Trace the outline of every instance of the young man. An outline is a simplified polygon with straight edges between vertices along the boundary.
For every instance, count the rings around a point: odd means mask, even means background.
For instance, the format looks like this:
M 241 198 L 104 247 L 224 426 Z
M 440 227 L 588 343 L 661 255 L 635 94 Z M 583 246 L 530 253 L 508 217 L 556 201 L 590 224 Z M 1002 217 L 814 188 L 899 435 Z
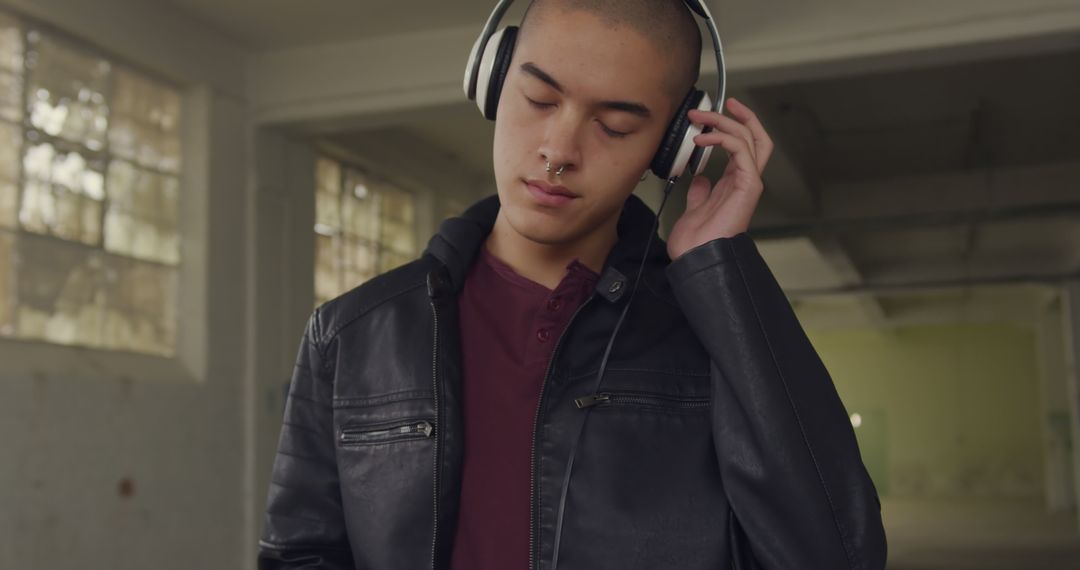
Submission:
M 715 186 L 701 176 L 691 183 L 686 207 L 665 244 L 654 236 L 637 290 L 633 286 L 655 216 L 631 191 L 648 166 L 675 111 L 696 78 L 701 36 L 684 3 L 670 0 L 536 0 L 525 17 L 497 107 L 493 166 L 498 192 L 444 223 L 419 260 L 380 276 L 315 310 L 306 330 L 290 388 L 260 549 L 260 568 L 470 569 L 551 568 L 654 568 L 883 569 L 886 549 L 876 492 L 863 466 L 848 417 L 825 370 L 746 231 L 763 186 L 760 178 L 773 144 L 751 109 L 731 99 L 725 106 L 734 118 L 694 110 L 689 119 L 716 129 L 694 139 L 701 146 L 716 145 L 729 153 L 729 166 Z M 612 346 L 598 393 L 592 388 L 611 333 L 631 296 L 635 299 Z

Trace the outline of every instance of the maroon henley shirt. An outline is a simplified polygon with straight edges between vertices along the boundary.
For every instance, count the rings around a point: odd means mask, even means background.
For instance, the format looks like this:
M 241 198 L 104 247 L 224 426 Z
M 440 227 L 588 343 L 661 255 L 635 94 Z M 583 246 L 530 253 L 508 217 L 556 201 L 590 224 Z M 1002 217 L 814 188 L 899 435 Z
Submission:
M 531 460 L 533 423 L 546 370 L 556 342 L 575 311 L 593 289 L 600 276 L 576 259 L 568 263 L 564 277 L 554 291 L 521 275 L 482 246 L 470 269 L 459 297 L 463 377 L 464 458 L 459 514 L 451 561 L 451 570 L 504 570 L 528 568 L 529 555 Z

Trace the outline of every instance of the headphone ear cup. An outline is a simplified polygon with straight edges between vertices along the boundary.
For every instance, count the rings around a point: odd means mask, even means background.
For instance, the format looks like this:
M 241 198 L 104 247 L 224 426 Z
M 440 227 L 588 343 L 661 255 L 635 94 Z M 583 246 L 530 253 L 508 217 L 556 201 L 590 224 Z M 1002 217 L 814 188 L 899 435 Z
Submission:
M 510 26 L 496 33 L 490 40 L 484 54 L 485 62 L 481 62 L 480 75 L 476 93 L 478 106 L 481 110 L 485 118 L 491 120 L 495 119 L 501 92 L 505 81 L 516 44 L 516 39 L 518 32 L 518 27 Z
M 685 157 L 681 156 L 684 150 L 687 131 L 692 126 L 687 114 L 690 109 L 699 108 L 701 102 L 708 95 L 704 92 L 693 87 L 684 99 L 672 120 L 650 165 L 652 172 L 657 176 L 665 180 L 680 174 L 685 167 L 691 147 Z M 690 147 L 694 146 L 691 136 Z
M 689 168 L 692 176 L 700 175 L 704 170 L 713 149 L 712 145 L 702 147 L 695 144 L 692 139 L 701 133 L 712 131 L 711 127 L 692 124 L 688 127 L 687 133 L 677 155 L 673 168 L 678 170 L 679 175 L 683 174 L 684 168 Z M 711 97 L 705 92 L 697 107 L 699 111 L 713 111 Z M 680 161 L 682 156 L 686 156 L 687 163 L 683 167 Z
M 479 61 L 470 96 L 476 103 L 477 107 L 486 118 L 493 119 L 498 100 L 498 93 L 501 92 L 502 84 L 516 41 L 517 27 L 509 27 L 498 30 L 489 37 L 478 55 Z M 494 105 L 489 104 L 491 93 L 495 89 Z

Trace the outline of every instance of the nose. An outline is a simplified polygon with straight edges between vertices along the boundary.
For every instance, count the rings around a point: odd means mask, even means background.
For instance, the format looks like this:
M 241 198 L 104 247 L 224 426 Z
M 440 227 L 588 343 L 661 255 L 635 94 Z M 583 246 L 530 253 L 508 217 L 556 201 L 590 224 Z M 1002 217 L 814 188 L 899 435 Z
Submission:
M 554 112 L 549 117 L 544 132 L 544 138 L 538 152 L 540 159 L 545 162 L 550 163 L 552 173 L 562 166 L 564 173 L 579 168 L 581 160 L 580 140 L 580 121 L 575 118 L 573 112 Z

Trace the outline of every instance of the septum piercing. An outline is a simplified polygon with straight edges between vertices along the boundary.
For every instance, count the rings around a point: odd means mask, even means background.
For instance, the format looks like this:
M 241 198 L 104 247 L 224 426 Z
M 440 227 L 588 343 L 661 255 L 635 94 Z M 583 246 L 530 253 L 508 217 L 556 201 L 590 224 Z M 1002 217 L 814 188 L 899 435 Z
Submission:
M 558 168 L 556 172 L 556 176 L 561 176 L 562 173 L 566 165 L 564 164 Z M 551 171 L 551 165 L 549 161 L 545 161 L 546 165 L 545 171 L 550 173 Z

